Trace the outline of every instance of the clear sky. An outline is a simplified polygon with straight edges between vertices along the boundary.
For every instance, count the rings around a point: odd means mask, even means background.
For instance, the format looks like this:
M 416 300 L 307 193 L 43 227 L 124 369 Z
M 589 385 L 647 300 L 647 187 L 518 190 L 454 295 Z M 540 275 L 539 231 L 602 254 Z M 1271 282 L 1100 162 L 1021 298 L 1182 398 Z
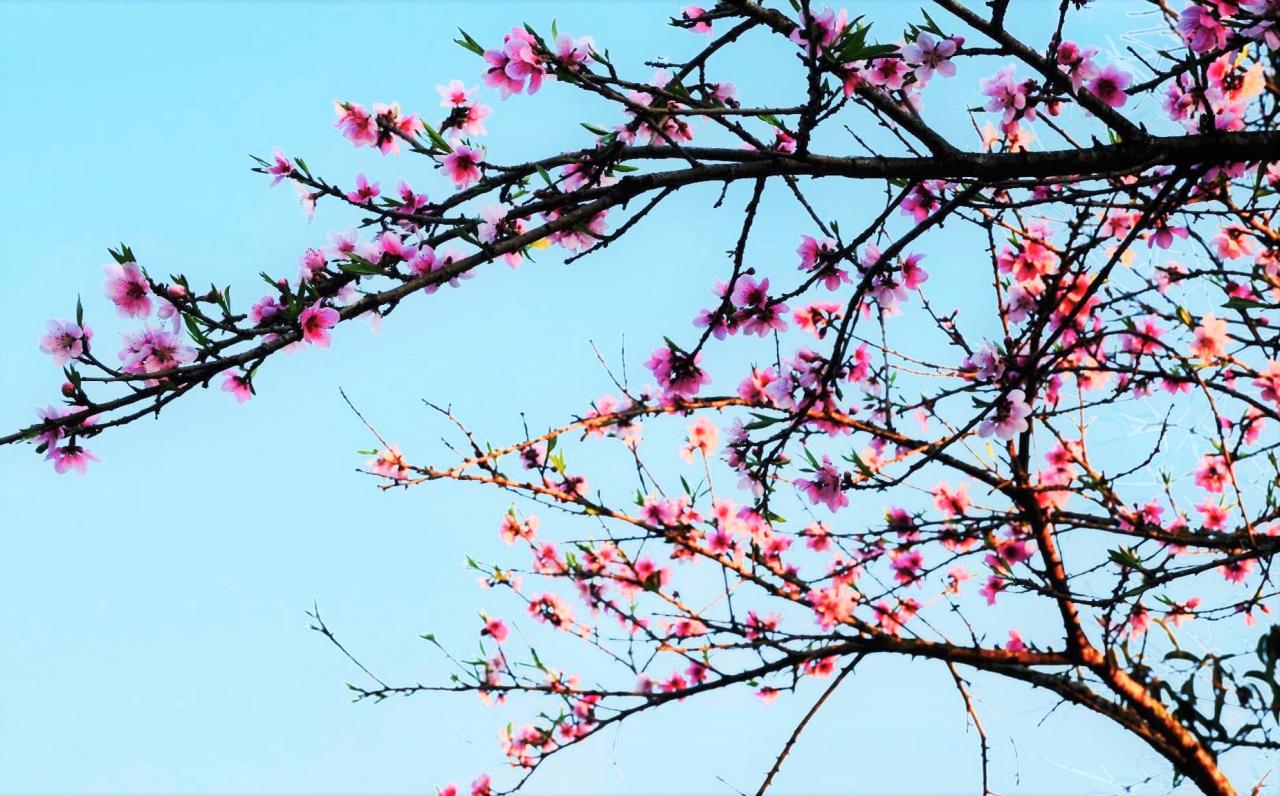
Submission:
M 27 448 L 0 449 L 0 792 L 416 793 L 499 766 L 498 717 L 469 696 L 351 705 L 344 684 L 360 674 L 308 627 L 304 612 L 317 600 L 329 624 L 387 680 L 411 682 L 444 671 L 421 632 L 469 645 L 478 608 L 509 609 L 475 587 L 463 556 L 501 557 L 494 530 L 506 498 L 453 485 L 383 495 L 353 470 L 371 440 L 337 395 L 343 386 L 371 419 L 408 448 L 430 450 L 443 429 L 417 399 L 449 403 L 494 441 L 514 439 L 523 409 L 535 426 L 556 422 L 610 388 L 588 342 L 613 353 L 625 338 L 632 369 L 663 333 L 686 331 L 736 233 L 707 211 L 714 191 L 688 198 L 605 254 L 565 268 L 550 255 L 518 271 L 492 270 L 462 289 L 411 302 L 387 320 L 380 338 L 359 323 L 340 330 L 329 354 L 308 351 L 264 367 L 256 399 L 241 407 L 216 390 L 179 402 L 162 417 L 93 444 L 102 461 L 87 477 L 58 477 Z M 5 3 L 0 5 L 0 420 L 6 431 L 33 421 L 33 407 L 53 402 L 61 378 L 35 344 L 47 317 L 70 317 L 78 292 L 109 351 L 118 328 L 100 291 L 107 247 L 124 239 L 151 270 L 233 285 L 242 299 L 254 294 L 258 271 L 292 274 L 300 251 L 351 220 L 331 206 L 308 227 L 286 187 L 270 190 L 247 159 L 279 145 L 331 179 L 346 182 L 361 169 L 391 185 L 403 175 L 436 197 L 445 187 L 426 163 L 356 152 L 332 129 L 332 100 L 390 101 L 437 118 L 435 85 L 457 76 L 476 85 L 481 62 L 449 42 L 460 25 L 486 44 L 520 21 L 592 36 L 622 64 L 689 53 L 699 39 L 661 24 L 678 2 L 517 2 L 513 3 Z M 824 712 L 779 779 L 778 793 L 972 793 L 978 785 L 976 745 L 944 667 L 893 659 L 867 663 Z M 548 763 L 531 785 L 531 793 L 730 793 L 753 788 L 807 701 L 789 698 L 764 708 L 745 691 L 692 702 L 639 720 Z M 999 789 L 1007 793 L 1096 793 L 1163 768 L 1148 751 L 1101 719 L 1057 711 L 1037 729 L 1053 700 L 978 678 L 996 754 Z M 587 143 L 578 121 L 613 124 L 615 117 L 569 90 L 551 84 L 542 97 L 494 103 L 489 151 L 508 163 Z M 730 77 L 755 98 L 787 97 L 786 71 L 741 52 Z M 781 201 L 770 211 L 762 250 L 792 264 L 798 215 Z M 1128 5 L 1117 0 L 1093 10 L 1093 44 L 1125 25 Z M 915 4 L 862 3 L 891 36 Z M 1013 24 L 1034 24 L 1049 3 L 1014 2 Z M 974 140 L 962 113 L 942 123 L 956 140 Z

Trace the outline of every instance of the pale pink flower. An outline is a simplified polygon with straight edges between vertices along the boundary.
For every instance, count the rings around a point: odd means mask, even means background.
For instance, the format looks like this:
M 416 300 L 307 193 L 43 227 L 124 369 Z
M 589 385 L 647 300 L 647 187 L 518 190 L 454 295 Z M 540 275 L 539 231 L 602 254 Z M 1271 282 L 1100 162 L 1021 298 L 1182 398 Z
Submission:
M 682 457 L 688 462 L 692 462 L 694 453 L 699 452 L 706 458 L 710 458 L 714 453 L 719 441 L 719 433 L 717 427 L 709 417 L 699 416 L 694 422 L 687 427 L 687 441 L 681 452 Z
M 921 32 L 914 42 L 900 49 L 901 58 L 907 63 L 915 66 L 914 71 L 917 80 L 923 83 L 931 79 L 935 71 L 944 77 L 953 77 L 957 69 L 950 59 L 956 53 L 958 45 L 964 40 L 951 37 L 936 41 L 928 32 Z
M 41 351 L 52 356 L 56 365 L 61 366 L 71 360 L 80 358 L 86 351 L 93 332 L 88 326 L 80 326 L 67 320 L 48 320 L 48 331 L 40 339 L 39 347 Z
M 1003 440 L 1009 440 L 1028 429 L 1027 417 L 1031 414 L 1031 408 L 1025 400 L 1025 393 L 1018 388 L 1010 391 L 1006 399 L 999 402 L 991 414 L 979 424 L 978 433 L 982 438 L 994 435 Z
M 1225 320 L 1216 318 L 1212 313 L 1203 316 L 1199 326 L 1195 329 L 1194 338 L 1190 347 L 1191 352 L 1206 363 L 1211 363 L 1225 356 L 1228 326 Z
M 150 287 L 137 264 L 132 262 L 127 262 L 122 264 L 110 264 L 103 267 L 107 278 L 105 289 L 106 295 L 116 306 L 120 317 L 146 318 L 151 312 Z

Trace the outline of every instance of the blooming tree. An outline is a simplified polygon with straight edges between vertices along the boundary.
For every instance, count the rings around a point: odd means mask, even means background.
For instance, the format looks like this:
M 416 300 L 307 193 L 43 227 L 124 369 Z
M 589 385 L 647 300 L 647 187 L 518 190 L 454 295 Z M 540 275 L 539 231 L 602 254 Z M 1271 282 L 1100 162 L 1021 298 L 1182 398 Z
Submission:
M 517 789 L 549 757 L 637 714 L 719 689 L 747 688 L 769 702 L 811 677 L 829 683 L 762 778 L 763 794 L 826 697 L 868 656 L 913 656 L 947 666 L 977 733 L 985 791 L 989 748 L 967 679 L 973 670 L 1012 679 L 1114 722 L 1167 760 L 1173 776 L 1212 794 L 1238 793 L 1220 762 L 1278 749 L 1280 630 L 1266 621 L 1277 592 L 1270 568 L 1279 543 L 1280 237 L 1275 225 L 1280 177 L 1278 0 L 1194 0 L 1178 10 L 1158 0 L 1124 54 L 1068 39 L 1068 30 L 1089 30 L 1088 0 L 1056 2 L 1043 41 L 1017 36 L 1004 24 L 1009 1 L 935 0 L 906 31 L 872 31 L 874 21 L 810 3 L 721 0 L 711 8 L 685 7 L 669 22 L 693 42 L 691 55 L 635 77 L 594 41 L 521 24 L 488 48 L 464 32 L 458 43 L 481 58 L 471 79 L 441 83 L 436 125 L 393 104 L 336 103 L 337 128 L 354 146 L 434 161 L 441 178 L 433 199 L 402 180 L 392 191 L 360 174 L 338 185 L 278 150 L 254 170 L 293 188 L 309 218 L 321 203 L 342 206 L 359 224 L 301 253 L 299 271 L 263 275 L 268 289 L 245 310 L 224 289 L 199 290 L 185 275 L 156 275 L 123 244 L 106 270 L 106 296 L 129 327 L 114 358 L 76 305 L 74 319 L 52 320 L 39 345 L 65 373 L 61 403 L 39 410 L 39 422 L 1 440 L 31 443 L 58 471 L 87 470 L 90 440 L 216 382 L 239 403 L 253 398 L 258 374 L 279 351 L 327 346 L 345 323 L 433 300 L 495 262 L 520 269 L 534 250 L 559 246 L 570 261 L 605 250 L 681 189 L 715 183 L 746 203 L 721 225 L 729 256 L 704 310 L 652 349 L 645 386 L 618 379 L 614 392 L 567 411 L 563 425 L 494 447 L 444 409 L 460 440 L 456 462 L 419 462 L 380 436 L 365 468 L 384 490 L 458 480 L 512 493 L 515 503 L 496 523 L 501 538 L 521 552 L 511 561 L 474 565 L 484 585 L 509 592 L 513 615 L 482 617 L 474 659 L 448 657 L 456 672 L 447 682 L 353 686 L 359 699 L 469 690 L 491 705 L 519 692 L 544 701 L 538 714 L 499 733 L 506 764 L 469 785 L 474 796 Z M 589 93 L 616 107 L 616 125 L 566 129 L 571 148 L 528 163 L 503 163 L 482 145 L 491 111 L 482 92 L 521 103 L 552 86 Z M 795 70 L 792 104 L 761 106 L 715 70 L 737 45 Z M 751 252 L 766 192 L 797 202 L 809 221 L 781 233 L 797 243 L 792 262 L 763 262 Z M 972 142 L 950 140 L 930 121 L 930 94 L 971 91 Z M 634 481 L 598 484 L 577 464 L 586 446 L 609 446 L 634 467 Z M 816 178 L 881 186 L 880 204 L 824 206 L 812 193 Z M 945 261 L 985 289 L 959 298 L 929 291 L 929 272 Z M 1187 643 L 1192 627 L 1238 622 L 1238 649 Z M 591 654 L 546 661 L 532 646 L 539 633 L 560 634 Z M 1150 418 L 1152 443 L 1098 450 L 1133 418 Z M 963 252 L 931 249 L 939 228 L 976 230 L 984 244 Z M 645 424 L 685 428 L 679 450 L 645 445 Z M 1040 612 L 1034 625 L 1012 626 L 1007 605 L 1015 600 Z M 723 354 L 731 337 L 759 339 L 753 355 Z M 705 368 L 722 359 L 733 381 L 716 385 Z M 676 483 L 658 475 L 681 457 L 686 464 Z M 517 612 L 529 633 L 511 635 Z M 339 642 L 317 613 L 314 627 Z

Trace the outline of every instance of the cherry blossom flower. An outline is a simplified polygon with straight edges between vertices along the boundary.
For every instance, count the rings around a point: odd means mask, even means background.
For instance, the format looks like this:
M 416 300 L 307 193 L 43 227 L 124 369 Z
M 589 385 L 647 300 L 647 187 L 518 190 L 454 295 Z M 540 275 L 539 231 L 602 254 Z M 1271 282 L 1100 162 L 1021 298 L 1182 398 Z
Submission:
M 1023 117 L 1034 120 L 1036 111 L 1028 106 L 1027 89 L 1026 83 L 1015 82 L 1013 77 L 1016 67 L 1011 65 L 1001 68 L 993 77 L 981 79 L 980 84 L 982 93 L 989 98 L 984 108 L 990 112 L 1003 112 L 1003 123 L 1007 125 Z
M 970 506 L 971 502 L 968 496 L 968 484 L 962 484 L 953 491 L 946 482 L 935 485 L 931 491 L 935 506 L 948 518 L 963 516 Z
M 356 146 L 372 145 L 378 140 L 378 129 L 374 118 L 359 104 L 336 101 L 334 104 L 338 119 L 334 126 L 340 129 L 344 137 L 351 141 Z
M 804 491 L 811 502 L 815 504 L 824 504 L 833 513 L 850 504 L 842 488 L 843 475 L 833 466 L 829 457 L 824 455 L 821 465 L 811 480 L 807 479 L 797 479 L 794 484 Z
M 1227 40 L 1227 30 L 1212 12 L 1197 2 L 1191 2 L 1179 15 L 1177 28 L 1193 52 L 1202 53 L 1210 50 L 1224 47 Z
M 1009 392 L 1006 398 L 998 403 L 992 414 L 983 420 L 978 429 L 979 436 L 987 437 L 993 434 L 1000 439 L 1009 440 L 1028 429 L 1027 417 L 1031 414 L 1031 408 L 1025 400 L 1025 393 L 1018 388 Z
M 703 457 L 710 459 L 718 445 L 719 435 L 717 427 L 711 419 L 705 416 L 699 416 L 694 422 L 687 427 L 687 442 L 681 450 L 682 457 L 688 462 L 692 462 L 695 451 L 701 453 Z
M 353 203 L 358 204 L 369 204 L 380 195 L 380 188 L 378 182 L 369 183 L 364 173 L 360 173 L 355 177 L 356 188 L 346 194 L 346 198 Z
M 285 156 L 281 149 L 275 148 L 273 151 L 273 162 L 267 169 L 267 173 L 274 177 L 270 184 L 272 187 L 293 174 L 295 168 L 291 161 Z
M 338 311 L 332 308 L 323 307 L 319 299 L 312 305 L 304 309 L 299 316 L 299 324 L 305 341 L 320 348 L 328 348 L 331 343 L 331 335 L 329 330 L 337 324 L 340 317 Z
M 486 617 L 486 621 L 482 630 L 482 635 L 487 635 L 493 638 L 497 643 L 502 644 L 508 639 L 509 631 L 503 620 L 496 618 L 490 618 Z
M 232 369 L 222 372 L 224 380 L 221 386 L 222 391 L 231 393 L 238 403 L 243 403 L 254 397 L 250 379 L 247 375 L 239 373 Z
M 484 57 L 489 67 L 484 76 L 485 84 L 498 89 L 503 100 L 526 89 L 526 80 L 529 96 L 537 92 L 547 71 L 542 59 L 535 51 L 536 39 L 522 27 L 513 27 L 505 37 L 502 49 L 492 49 L 485 52 Z
M 1190 347 L 1191 352 L 1206 363 L 1211 363 L 1225 356 L 1226 352 L 1227 334 L 1228 326 L 1225 320 L 1216 318 L 1211 312 L 1202 317 L 1201 322 L 1195 330 L 1193 340 Z
M 572 70 L 580 69 L 589 63 L 592 59 L 591 54 L 594 48 L 594 40 L 588 36 L 575 38 L 562 33 L 556 37 L 556 56 L 562 65 Z
M 873 60 L 871 68 L 862 72 L 863 78 L 868 84 L 894 91 L 902 89 L 904 85 L 904 78 L 912 72 L 903 59 L 894 57 L 887 57 Z
M 72 470 L 81 475 L 85 474 L 90 461 L 99 461 L 97 457 L 86 449 L 76 443 L 70 443 L 61 447 L 50 447 L 46 456 L 46 460 L 53 461 L 55 472 L 62 474 Z
M 935 72 L 944 77 L 953 77 L 957 69 L 950 59 L 956 52 L 959 45 L 963 43 L 963 38 L 951 37 L 935 40 L 928 32 L 921 32 L 914 42 L 903 47 L 899 51 L 902 58 L 907 64 L 914 65 L 915 78 L 922 83 L 929 81 Z
M 1058 46 L 1055 58 L 1060 67 L 1067 75 L 1074 90 L 1079 91 L 1084 83 L 1096 77 L 1099 71 L 1092 58 L 1098 54 L 1098 49 L 1094 47 L 1088 47 L 1081 49 L 1075 42 L 1065 41 Z
M 47 324 L 48 331 L 40 338 L 39 348 L 44 353 L 51 355 L 56 365 L 62 366 L 71 360 L 81 358 L 88 349 L 88 344 L 92 336 L 92 330 L 87 326 L 80 326 L 67 320 L 49 320 Z
M 1226 486 L 1234 482 L 1234 469 L 1232 464 L 1225 456 L 1218 454 L 1208 454 L 1201 457 L 1197 467 L 1194 479 L 1196 485 L 1208 492 L 1215 494 L 1221 494 Z
M 843 34 L 848 25 L 848 12 L 843 9 L 836 13 L 828 6 L 824 6 L 822 11 L 810 16 L 808 27 L 798 26 L 790 35 L 790 39 L 807 51 L 811 49 L 810 36 L 816 36 L 812 44 L 812 49 L 816 52 L 820 52 L 835 43 Z
M 1124 90 L 1130 83 L 1132 79 L 1129 74 L 1112 65 L 1108 65 L 1087 83 L 1087 87 L 1090 93 L 1112 108 L 1121 108 L 1127 103 L 1127 95 Z
M 704 384 L 710 383 L 711 379 L 700 367 L 701 353 L 692 356 L 670 346 L 654 350 L 645 366 L 655 375 L 667 398 L 694 397 Z
M 464 189 L 473 183 L 478 181 L 481 177 L 480 164 L 484 162 L 484 152 L 465 146 L 459 146 L 442 158 L 442 169 L 446 176 L 452 180 L 457 188 Z
M 703 8 L 691 5 L 681 9 L 681 18 L 693 23 L 689 29 L 696 33 L 709 34 L 712 32 L 712 26 L 710 22 L 702 19 L 706 12 Z
M 123 317 L 146 318 L 151 312 L 150 287 L 137 264 L 132 262 L 128 262 L 121 264 L 110 264 L 103 267 L 107 278 L 105 285 L 106 296 L 116 305 L 118 316 Z

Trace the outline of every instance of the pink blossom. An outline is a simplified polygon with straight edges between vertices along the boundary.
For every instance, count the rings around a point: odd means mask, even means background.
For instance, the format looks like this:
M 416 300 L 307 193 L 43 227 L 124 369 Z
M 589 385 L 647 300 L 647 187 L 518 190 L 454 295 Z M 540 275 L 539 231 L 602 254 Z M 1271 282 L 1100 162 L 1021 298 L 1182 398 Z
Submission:
M 968 484 L 962 484 L 953 491 L 947 483 L 943 482 L 934 486 L 931 491 L 935 506 L 948 518 L 963 516 L 970 506 L 971 502 L 968 496 Z
M 1092 80 L 1098 73 L 1098 68 L 1092 59 L 1098 52 L 1098 48 L 1090 47 L 1082 49 L 1074 43 L 1069 41 L 1064 41 L 1059 46 L 1056 53 L 1056 61 L 1069 78 L 1073 88 L 1078 91 L 1086 81 Z
M 594 40 L 588 36 L 577 38 L 561 33 L 556 37 L 556 55 L 561 64 L 572 70 L 579 69 L 588 64 L 592 59 L 591 53 L 594 48 Z
M 1273 360 L 1269 360 L 1266 368 L 1253 383 L 1260 391 L 1260 397 L 1264 400 L 1280 405 L 1280 362 Z
M 886 57 L 873 60 L 870 68 L 862 72 L 863 78 L 868 84 L 894 91 L 902 89 L 904 85 L 904 80 L 911 70 L 901 58 L 891 57 Z
M 1026 403 L 1024 392 L 1018 388 L 1010 391 L 1007 397 L 998 403 L 993 412 L 979 425 L 978 434 L 982 437 L 990 436 L 994 433 L 1000 439 L 1009 440 L 1028 429 L 1027 417 L 1031 414 L 1031 407 Z
M 457 188 L 464 189 L 481 178 L 480 164 L 484 162 L 484 152 L 465 146 L 459 146 L 442 159 L 442 168 L 446 176 L 452 180 Z
M 356 188 L 346 194 L 347 199 L 353 203 L 360 204 L 369 204 L 380 195 L 380 187 L 378 182 L 369 183 L 364 173 L 361 173 L 356 176 Z
M 509 631 L 503 620 L 496 618 L 486 618 L 485 624 L 481 635 L 489 635 L 499 644 L 503 643 L 508 639 Z
M 446 85 L 437 85 L 436 89 L 441 97 L 440 106 L 446 108 L 461 108 L 473 104 L 475 88 L 467 89 L 461 80 L 453 79 Z
M 354 146 L 372 145 L 378 140 L 378 128 L 374 119 L 360 104 L 335 101 L 334 105 L 338 118 L 334 126 L 340 129 L 344 137 L 353 142 Z
M 1035 110 L 1028 107 L 1027 88 L 1026 83 L 1015 82 L 1013 76 L 1016 66 L 1011 65 L 1001 68 L 994 76 L 980 80 L 981 90 L 989 99 L 984 109 L 993 112 L 1004 112 L 1003 120 L 1006 125 L 1024 116 L 1030 119 L 1035 119 Z
M 1190 347 L 1191 352 L 1206 363 L 1211 363 L 1225 356 L 1226 352 L 1227 334 L 1228 326 L 1226 320 L 1218 319 L 1212 313 L 1204 315 L 1199 325 L 1195 330 L 1193 340 Z
M 795 483 L 807 496 L 813 504 L 825 504 L 830 511 L 835 512 L 844 507 L 848 506 L 849 502 L 842 488 L 843 476 L 833 465 L 829 457 L 824 455 L 821 465 L 816 472 L 812 480 L 806 479 L 797 479 Z
M 107 278 L 105 285 L 106 296 L 116 305 L 119 317 L 146 318 L 151 312 L 150 287 L 136 263 L 127 262 L 122 264 L 110 264 L 103 267 Z
M 419 117 L 415 114 L 402 115 L 399 104 L 395 102 L 388 104 L 375 103 L 373 107 L 377 132 L 377 137 L 374 144 L 383 155 L 396 155 L 400 153 L 399 142 L 402 137 L 411 140 L 422 134 L 425 129 Z
M 50 447 L 46 456 L 46 460 L 54 461 L 55 472 L 61 474 L 72 470 L 82 475 L 86 473 L 90 461 L 98 461 L 97 457 L 86 449 L 76 443 L 70 443 L 61 447 Z
M 1225 46 L 1227 39 L 1227 30 L 1210 11 L 1198 2 L 1192 2 L 1180 13 L 1177 28 L 1193 52 L 1200 53 Z
M 712 32 L 711 22 L 702 20 L 703 15 L 707 12 L 699 6 L 685 6 L 681 11 L 681 17 L 694 24 L 689 28 L 694 32 L 708 34 Z
M 56 365 L 62 366 L 71 360 L 80 358 L 87 351 L 89 342 L 92 337 L 92 330 L 87 326 L 80 326 L 67 320 L 49 320 L 47 324 L 48 330 L 40 339 L 39 347 L 42 352 L 51 355 Z
M 376 475 L 398 480 L 406 478 L 409 473 L 408 466 L 397 444 L 391 443 L 384 449 L 378 450 L 375 457 L 367 462 L 368 469 Z
M 529 95 L 536 93 L 546 72 L 546 67 L 541 58 L 535 51 L 536 39 L 523 27 L 513 27 L 505 37 L 502 49 L 492 49 L 485 52 L 484 57 L 488 67 L 484 77 L 485 83 L 498 89 L 503 99 L 524 91 L 527 79 Z
M 1008 634 L 1009 639 L 1004 648 L 1011 652 L 1022 652 L 1027 650 L 1026 646 L 1017 630 L 1010 630 Z
M 331 336 L 329 330 L 339 322 L 339 312 L 333 308 L 323 307 L 319 298 L 313 305 L 304 309 L 299 316 L 299 322 L 304 341 L 321 348 L 328 348 L 331 342 Z
M 701 453 L 704 458 L 709 458 L 713 455 L 719 440 L 719 433 L 717 427 L 709 417 L 699 416 L 694 422 L 687 427 L 687 441 L 681 452 L 682 457 L 688 462 L 692 462 L 695 451 Z
M 710 379 L 700 367 L 701 353 L 694 356 L 669 346 L 653 350 L 650 358 L 646 363 L 646 367 L 652 372 L 668 398 L 691 397 L 695 396 L 704 384 L 710 383 Z
M 957 71 L 950 59 L 956 53 L 958 45 L 964 40 L 951 37 L 936 41 L 928 32 L 922 32 L 912 43 L 900 49 L 901 58 L 907 63 L 915 65 L 914 72 L 916 78 L 921 84 L 930 80 L 935 71 L 944 77 L 953 77 Z
M 119 351 L 118 355 L 126 372 L 137 374 L 146 374 L 169 370 L 194 360 L 196 355 L 195 349 L 182 343 L 177 335 L 164 329 L 147 327 L 140 331 L 121 334 L 126 347 Z
M 1196 485 L 1208 492 L 1215 494 L 1221 494 L 1226 486 L 1234 482 L 1234 469 L 1230 461 L 1222 455 L 1216 454 L 1205 454 L 1199 461 L 1194 479 Z
M 240 404 L 252 399 L 253 393 L 250 378 L 246 375 L 238 373 L 230 368 L 222 373 L 224 380 L 221 387 L 223 391 L 229 392 Z
M 294 171 L 294 166 L 278 147 L 273 150 L 273 162 L 267 169 L 267 173 L 274 176 L 274 178 L 269 185 L 274 186 L 284 179 L 290 177 Z
M 843 8 L 837 13 L 828 6 L 824 6 L 821 12 L 810 17 L 808 26 L 797 26 L 790 35 L 790 39 L 807 51 L 811 49 L 810 36 L 816 36 L 811 45 L 814 52 L 820 52 L 835 43 L 843 34 L 848 25 L 848 13 Z
M 842 283 L 848 283 L 850 279 L 846 271 L 837 267 L 834 255 L 836 251 L 834 239 L 826 238 L 820 240 L 805 234 L 797 251 L 801 260 L 799 268 L 803 271 L 815 272 L 828 290 L 836 291 Z
M 1125 105 L 1127 101 L 1127 95 L 1124 90 L 1131 82 L 1131 76 L 1112 65 L 1107 65 L 1087 85 L 1088 90 L 1104 103 L 1113 108 L 1119 108 Z

